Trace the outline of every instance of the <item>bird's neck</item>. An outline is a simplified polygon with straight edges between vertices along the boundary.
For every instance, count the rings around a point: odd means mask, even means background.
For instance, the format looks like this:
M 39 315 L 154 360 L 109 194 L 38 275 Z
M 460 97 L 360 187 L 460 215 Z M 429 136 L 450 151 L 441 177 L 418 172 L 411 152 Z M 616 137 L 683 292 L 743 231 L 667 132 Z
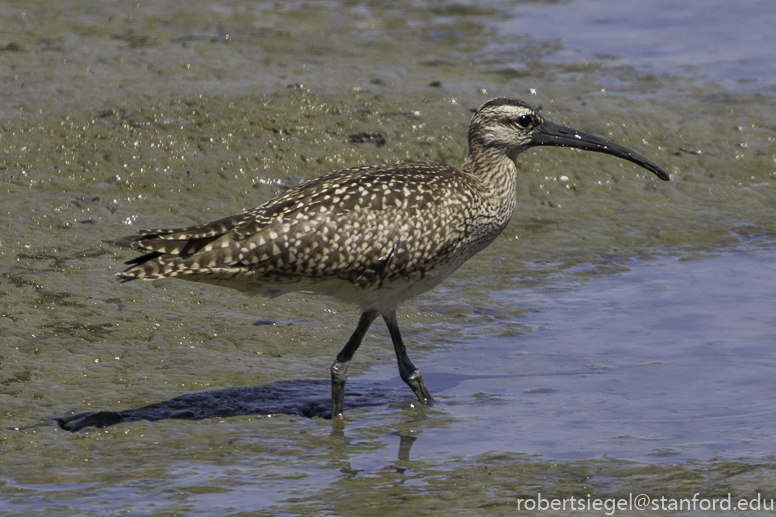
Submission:
M 498 199 L 502 202 L 514 205 L 516 181 L 516 166 L 513 160 L 506 155 L 502 150 L 487 148 L 475 149 L 470 151 L 463 168 L 465 172 L 479 179 L 487 191 L 489 199 Z

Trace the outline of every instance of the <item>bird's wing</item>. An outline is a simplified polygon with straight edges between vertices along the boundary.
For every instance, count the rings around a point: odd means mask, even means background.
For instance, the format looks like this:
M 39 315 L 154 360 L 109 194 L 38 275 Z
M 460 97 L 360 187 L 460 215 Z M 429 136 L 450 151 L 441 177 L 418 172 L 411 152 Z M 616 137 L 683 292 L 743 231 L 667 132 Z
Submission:
M 400 167 L 368 167 L 332 173 L 299 185 L 274 200 L 249 211 L 202 225 L 179 229 L 149 230 L 113 241 L 117 245 L 151 251 L 128 262 L 130 267 L 118 275 L 124 281 L 140 278 L 150 279 L 174 276 L 202 281 L 215 278 L 242 277 L 256 282 L 272 277 L 345 278 L 358 285 L 371 285 L 393 275 L 406 274 L 439 254 L 461 228 L 452 211 L 445 209 L 446 197 L 444 192 L 433 192 L 433 185 L 420 189 L 412 180 L 420 168 L 437 170 L 441 174 L 458 174 L 457 170 L 440 164 L 424 163 Z

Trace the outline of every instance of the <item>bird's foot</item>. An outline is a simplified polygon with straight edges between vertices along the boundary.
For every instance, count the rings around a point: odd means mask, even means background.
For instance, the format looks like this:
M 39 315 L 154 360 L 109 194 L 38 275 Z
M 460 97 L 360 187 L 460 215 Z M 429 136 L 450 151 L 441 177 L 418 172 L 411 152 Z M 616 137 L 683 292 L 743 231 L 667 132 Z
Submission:
M 420 403 L 424 405 L 433 405 L 433 399 L 424 383 L 420 370 L 416 369 L 408 378 L 404 379 L 407 385 L 412 389 Z
M 331 367 L 332 402 L 332 412 L 331 416 L 332 420 L 343 418 L 344 404 L 345 385 L 348 375 L 348 371 L 349 361 L 342 361 L 344 362 L 335 361 Z

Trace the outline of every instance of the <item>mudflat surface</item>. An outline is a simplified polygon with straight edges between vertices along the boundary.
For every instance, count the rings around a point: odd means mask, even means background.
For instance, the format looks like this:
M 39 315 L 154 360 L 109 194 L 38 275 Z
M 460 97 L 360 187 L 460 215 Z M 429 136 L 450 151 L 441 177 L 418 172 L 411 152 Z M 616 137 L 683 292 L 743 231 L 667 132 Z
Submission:
M 519 501 L 550 497 L 614 498 L 641 493 L 654 497 L 773 498 L 773 304 L 776 182 L 773 46 L 751 44 L 770 39 L 772 9 L 767 2 L 750 2 L 746 10 L 698 1 L 646 10 L 643 2 L 621 2 L 621 12 L 603 12 L 596 1 L 461 4 L 312 2 L 302 4 L 239 2 L 5 2 L 0 8 L 0 339 L 0 513 L 61 515 L 172 514 L 346 515 L 447 513 L 514 515 Z M 198 224 L 256 206 L 306 178 L 357 165 L 433 160 L 461 166 L 470 112 L 486 100 L 504 94 L 541 106 L 548 119 L 617 141 L 654 160 L 673 176 L 669 184 L 615 158 L 563 149 L 535 149 L 520 156 L 517 213 L 503 235 L 439 288 L 408 303 L 398 314 L 409 350 L 438 403 L 417 408 L 397 374 L 387 332 L 376 324 L 352 363 L 348 415 L 342 427 L 320 417 L 326 406 L 328 367 L 358 321 L 354 308 L 300 295 L 268 300 L 184 282 L 118 284 L 113 276 L 132 255 L 103 242 L 141 229 Z

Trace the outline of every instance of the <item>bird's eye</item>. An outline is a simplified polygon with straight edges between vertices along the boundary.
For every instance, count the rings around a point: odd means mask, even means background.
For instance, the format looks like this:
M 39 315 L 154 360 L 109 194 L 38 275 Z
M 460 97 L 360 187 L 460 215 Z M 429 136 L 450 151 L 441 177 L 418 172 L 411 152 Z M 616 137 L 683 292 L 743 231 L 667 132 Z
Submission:
M 522 115 L 518 117 L 517 122 L 520 127 L 524 128 L 528 128 L 535 124 L 535 118 L 531 115 Z

